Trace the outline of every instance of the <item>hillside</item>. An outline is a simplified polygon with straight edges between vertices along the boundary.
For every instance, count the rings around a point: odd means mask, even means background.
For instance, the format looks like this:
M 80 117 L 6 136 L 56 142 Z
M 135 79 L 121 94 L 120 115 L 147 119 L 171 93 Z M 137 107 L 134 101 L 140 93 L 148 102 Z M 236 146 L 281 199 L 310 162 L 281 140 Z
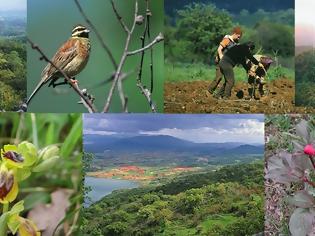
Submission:
M 256 159 L 261 159 L 264 152 L 264 146 L 257 144 L 253 145 L 241 143 L 196 143 L 180 139 L 165 135 L 151 136 L 139 136 L 124 138 L 112 136 L 92 135 L 84 135 L 85 151 L 96 154 L 90 171 L 101 170 L 99 169 L 124 165 L 153 166 L 202 166 L 209 165 L 232 164 L 240 161 L 248 163 Z
M 227 0 L 202 0 L 197 2 L 207 4 L 211 3 L 216 5 L 219 8 L 224 9 L 232 13 L 239 13 L 242 9 L 246 9 L 250 12 L 256 11 L 260 9 L 264 9 L 266 11 L 277 11 L 286 9 L 290 8 L 294 8 L 294 1 L 290 0 L 273 0 L 271 5 L 267 2 L 259 0 L 250 0 L 252 1 L 244 0 L 233 1 Z M 167 0 L 165 3 L 165 10 L 168 15 L 172 15 L 173 13 L 173 9 L 179 9 L 186 5 L 191 3 L 193 1 L 189 0 L 180 0 L 182 1 L 174 0 Z
M 145 187 L 128 190 L 116 191 L 86 209 L 83 220 L 82 231 L 87 235 L 129 235 L 212 235 L 251 235 L 263 231 L 264 224 L 263 203 L 264 190 L 263 185 L 263 162 L 258 163 L 235 165 L 224 167 L 216 172 L 212 172 L 186 176 L 159 187 Z
M 297 56 L 304 53 L 304 52 L 308 52 L 314 50 L 313 47 L 314 46 L 296 46 L 295 49 L 295 56 Z

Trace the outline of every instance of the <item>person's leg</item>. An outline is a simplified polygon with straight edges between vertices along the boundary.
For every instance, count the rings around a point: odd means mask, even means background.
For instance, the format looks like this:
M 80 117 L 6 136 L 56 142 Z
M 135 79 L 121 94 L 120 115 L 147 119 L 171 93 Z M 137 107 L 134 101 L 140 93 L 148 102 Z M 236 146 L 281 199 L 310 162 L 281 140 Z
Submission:
M 231 91 L 234 85 L 235 81 L 233 67 L 230 63 L 225 61 L 220 61 L 223 63 L 220 63 L 221 70 L 223 74 L 225 79 L 225 83 L 224 96 L 225 98 L 229 98 L 231 95 Z
M 218 85 L 222 79 L 222 75 L 223 76 L 220 69 L 219 64 L 217 64 L 216 67 L 216 74 L 215 78 L 211 83 L 208 88 L 208 91 L 211 93 L 213 93 L 216 89 Z

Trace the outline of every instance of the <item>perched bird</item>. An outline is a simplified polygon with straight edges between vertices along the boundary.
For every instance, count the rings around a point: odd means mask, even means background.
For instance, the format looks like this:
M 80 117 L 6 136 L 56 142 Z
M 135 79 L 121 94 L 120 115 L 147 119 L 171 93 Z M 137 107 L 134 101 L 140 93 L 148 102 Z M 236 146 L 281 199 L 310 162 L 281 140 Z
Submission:
M 60 47 L 54 56 L 51 60 L 55 66 L 62 70 L 70 79 L 71 77 L 71 82 L 75 83 L 76 81 L 72 79 L 83 70 L 87 63 L 89 58 L 90 50 L 89 30 L 85 26 L 81 25 L 78 25 L 73 28 L 71 37 Z M 66 81 L 62 83 L 55 83 L 62 75 L 54 66 L 49 63 L 42 72 L 40 81 L 28 99 L 26 104 L 28 104 L 41 87 L 48 82 L 50 82 L 49 85 L 54 87 L 58 85 L 67 83 Z

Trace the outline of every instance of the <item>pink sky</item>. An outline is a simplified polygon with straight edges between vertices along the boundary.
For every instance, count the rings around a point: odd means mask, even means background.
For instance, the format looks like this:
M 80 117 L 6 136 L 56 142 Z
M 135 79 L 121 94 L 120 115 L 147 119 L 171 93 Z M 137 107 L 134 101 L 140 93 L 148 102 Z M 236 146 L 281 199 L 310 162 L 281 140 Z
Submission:
M 311 25 L 304 24 L 300 24 L 295 26 L 295 42 L 296 46 L 315 46 L 315 27 Z

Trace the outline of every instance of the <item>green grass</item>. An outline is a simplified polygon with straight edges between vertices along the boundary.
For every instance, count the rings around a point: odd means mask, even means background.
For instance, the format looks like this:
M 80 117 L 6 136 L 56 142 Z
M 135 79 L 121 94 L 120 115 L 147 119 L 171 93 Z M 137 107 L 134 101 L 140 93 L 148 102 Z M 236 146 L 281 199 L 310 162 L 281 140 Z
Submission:
M 237 221 L 238 218 L 234 216 L 231 214 L 225 214 L 223 215 L 219 215 L 211 216 L 211 217 L 207 219 L 203 222 L 201 224 L 204 230 L 208 231 L 210 229 L 215 225 L 218 225 L 224 227 Z
M 195 81 L 212 81 L 215 77 L 215 66 L 211 66 L 202 64 L 174 64 L 167 63 L 165 66 L 165 77 L 167 82 Z M 281 67 L 276 68 L 272 66 L 268 72 L 268 76 L 269 80 L 272 80 L 281 77 L 285 77 L 290 79 L 294 79 L 294 70 L 289 68 Z M 247 81 L 247 75 L 243 67 L 239 66 L 234 68 L 236 82 Z

